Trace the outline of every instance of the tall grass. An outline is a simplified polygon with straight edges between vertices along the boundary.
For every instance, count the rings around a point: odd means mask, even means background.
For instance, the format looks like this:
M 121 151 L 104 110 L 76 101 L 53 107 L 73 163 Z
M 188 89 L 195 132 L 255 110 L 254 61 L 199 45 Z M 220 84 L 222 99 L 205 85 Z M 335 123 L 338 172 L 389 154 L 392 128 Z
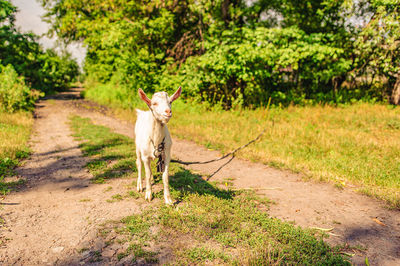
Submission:
M 338 107 L 326 106 L 292 106 L 283 109 L 276 107 L 270 109 L 262 108 L 255 110 L 248 110 L 244 109 L 229 111 L 210 109 L 209 106 L 192 103 L 185 103 L 181 100 L 175 102 L 173 107 L 174 117 L 170 123 L 169 128 L 173 135 L 182 138 L 191 140 L 210 148 L 225 152 L 233 149 L 249 141 L 265 128 L 269 129 L 260 141 L 239 152 L 239 157 L 304 174 L 308 178 L 332 182 L 339 186 L 350 186 L 361 192 L 384 200 L 392 207 L 400 208 L 400 109 L 388 105 L 360 103 Z M 122 104 L 119 100 L 109 98 L 109 104 L 113 105 L 122 118 L 134 121 L 136 115 L 130 108 L 123 110 L 127 104 Z M 105 103 L 94 93 L 100 89 L 95 87 L 89 91 L 91 99 Z M 145 108 L 144 104 L 138 104 L 136 100 L 131 103 Z M 103 90 L 103 94 L 107 94 L 107 90 Z M 129 98 L 123 98 L 125 102 Z
M 29 150 L 27 144 L 30 134 L 33 121 L 32 114 L 27 112 L 20 112 L 12 113 L 0 112 L 0 194 L 4 194 L 10 190 L 14 186 L 18 184 L 14 182 L 5 182 L 4 178 L 9 175 L 13 175 L 13 169 L 19 164 L 19 160 L 28 156 Z

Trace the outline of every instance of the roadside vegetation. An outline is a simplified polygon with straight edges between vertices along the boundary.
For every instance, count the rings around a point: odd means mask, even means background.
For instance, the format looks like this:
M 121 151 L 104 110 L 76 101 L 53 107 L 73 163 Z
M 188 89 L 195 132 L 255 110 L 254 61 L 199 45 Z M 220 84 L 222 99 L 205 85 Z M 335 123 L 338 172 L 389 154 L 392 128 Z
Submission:
M 176 264 L 211 263 L 231 265 L 256 264 L 266 265 L 289 264 L 316 264 L 345 265 L 350 264 L 340 255 L 343 250 L 329 246 L 323 242 L 320 233 L 306 229 L 302 229 L 269 217 L 267 213 L 269 201 L 247 191 L 234 191 L 223 185 L 207 182 L 201 177 L 175 164 L 171 164 L 171 196 L 177 203 L 176 207 L 165 206 L 162 201 L 162 191 L 161 176 L 157 173 L 154 178 L 155 185 L 154 190 L 155 199 L 141 213 L 126 217 L 120 221 L 109 222 L 103 225 L 101 234 L 111 245 L 113 241 L 129 243 L 128 248 L 117 255 L 119 260 L 129 256 L 134 262 L 153 263 L 159 262 Z M 135 191 L 137 172 L 135 165 L 134 143 L 128 138 L 111 132 L 108 128 L 94 124 L 88 119 L 75 116 L 71 118 L 71 126 L 85 155 L 92 159 L 86 166 L 93 175 L 93 183 L 104 183 L 111 178 L 133 178 L 132 188 L 124 194 L 117 194 L 106 201 L 111 204 L 129 197 L 144 203 L 144 195 Z M 168 254 L 166 258 L 163 254 Z
M 211 105 L 218 105 L 225 109 L 240 107 L 264 107 L 270 97 L 275 105 L 321 103 L 340 104 L 361 100 L 400 103 L 400 47 L 399 0 L 323 0 L 277 0 L 265 1 L 223 0 L 213 1 L 209 0 L 157 1 L 130 1 L 118 0 L 85 2 L 73 0 L 41 0 L 46 12 L 45 18 L 51 23 L 51 31 L 67 43 L 79 41 L 84 43 L 88 49 L 84 67 L 86 82 L 98 82 L 113 89 L 113 97 L 121 100 L 128 107 L 139 87 L 150 93 L 161 90 L 174 91 L 179 85 L 186 89 L 182 96 L 200 102 L 207 102 Z
M 13 113 L 0 112 L 0 195 L 3 195 L 24 182 L 23 180 L 14 181 L 7 181 L 5 178 L 13 175 L 13 169 L 19 164 L 20 160 L 26 158 L 30 152 L 27 144 L 30 135 L 33 122 L 32 113 L 21 111 Z
M 174 118 L 169 125 L 169 129 L 173 135 L 179 138 L 190 140 L 223 153 L 228 152 L 246 143 L 255 137 L 266 128 L 266 134 L 256 143 L 237 153 L 238 157 L 267 164 L 273 167 L 290 170 L 301 174 L 307 179 L 332 182 L 339 188 L 347 187 L 357 191 L 385 201 L 392 208 L 400 208 L 400 109 L 390 105 L 366 103 L 356 103 L 335 107 L 327 105 L 299 106 L 290 106 L 286 108 L 273 107 L 268 110 L 264 107 L 253 110 L 239 108 L 235 110 L 226 111 L 216 108 L 209 109 L 207 104 L 185 103 L 181 101 L 176 101 L 173 107 Z M 97 91 L 96 87 L 85 92 L 86 97 L 95 101 L 113 106 L 117 116 L 134 123 L 136 115 L 134 110 L 120 108 L 117 101 L 111 102 L 92 91 Z M 144 110 L 148 109 L 145 105 L 136 101 L 136 105 Z
M 338 187 L 348 187 L 366 194 L 385 200 L 391 207 L 400 208 L 400 109 L 385 105 L 360 103 L 341 107 L 317 106 L 278 108 L 266 109 L 234 111 L 208 111 L 192 105 L 186 104 L 177 107 L 170 128 L 173 135 L 194 141 L 212 149 L 216 149 L 224 153 L 246 143 L 259 134 L 263 129 L 267 128 L 265 136 L 258 142 L 241 151 L 238 155 L 243 158 L 268 164 L 274 167 L 293 170 L 315 180 L 331 181 Z
M 28 157 L 29 149 L 27 144 L 33 123 L 32 113 L 36 101 L 47 93 L 50 93 L 68 88 L 70 83 L 75 79 L 78 73 L 78 64 L 66 53 L 60 55 L 52 50 L 44 50 L 37 41 L 38 36 L 31 33 L 22 33 L 15 26 L 15 14 L 17 10 L 13 4 L 6 0 L 0 0 L 0 194 L 4 194 L 23 181 L 11 182 L 5 181 L 6 177 L 14 175 L 13 170 L 19 164 L 21 159 Z
M 15 25 L 15 16 L 17 9 L 9 0 L 0 0 L 0 64 L 8 69 L 13 69 L 24 81 L 29 88 L 45 93 L 49 93 L 67 89 L 79 73 L 79 69 L 78 65 L 67 52 L 58 53 L 52 49 L 44 49 L 38 42 L 39 37 L 32 33 L 25 33 L 20 31 Z M 4 99 L 0 99 L 0 103 Z

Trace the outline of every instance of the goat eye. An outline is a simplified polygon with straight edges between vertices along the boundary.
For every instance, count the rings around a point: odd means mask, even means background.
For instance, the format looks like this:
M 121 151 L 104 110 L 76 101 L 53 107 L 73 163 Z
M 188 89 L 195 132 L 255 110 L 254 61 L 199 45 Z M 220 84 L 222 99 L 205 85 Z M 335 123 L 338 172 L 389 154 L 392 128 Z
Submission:
M 155 102 L 151 104 L 154 106 L 157 106 L 159 104 Z

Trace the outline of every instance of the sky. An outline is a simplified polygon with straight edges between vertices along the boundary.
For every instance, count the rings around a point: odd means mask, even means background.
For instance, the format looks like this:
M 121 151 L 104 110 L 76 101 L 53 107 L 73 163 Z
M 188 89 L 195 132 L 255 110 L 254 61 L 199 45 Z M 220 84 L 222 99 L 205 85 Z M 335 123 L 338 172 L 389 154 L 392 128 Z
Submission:
M 42 35 L 48 31 L 49 26 L 46 22 L 42 21 L 41 17 L 45 12 L 41 5 L 35 0 L 10 0 L 18 9 L 16 16 L 16 20 L 15 25 L 23 32 L 33 31 L 36 35 L 43 36 L 38 40 L 45 48 L 52 48 L 56 47 L 56 38 L 51 39 L 47 37 Z M 78 63 L 82 66 L 82 63 L 84 59 L 86 52 L 85 48 L 81 44 L 75 43 L 77 44 L 72 44 L 67 47 L 68 51 L 71 52 L 72 56 L 77 59 Z

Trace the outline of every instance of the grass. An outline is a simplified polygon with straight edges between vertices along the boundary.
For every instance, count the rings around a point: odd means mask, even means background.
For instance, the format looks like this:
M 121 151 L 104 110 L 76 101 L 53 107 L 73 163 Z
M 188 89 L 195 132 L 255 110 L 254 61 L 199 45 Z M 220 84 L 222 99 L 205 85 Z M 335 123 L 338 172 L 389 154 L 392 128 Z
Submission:
M 135 162 L 133 158 L 134 152 L 133 145 L 133 141 L 127 137 L 113 133 L 108 128 L 91 124 L 89 119 L 81 118 L 77 116 L 71 117 L 71 126 L 74 131 L 74 137 L 79 140 L 86 140 L 79 145 L 85 156 L 91 156 L 93 159 L 86 166 L 92 175 L 94 176 L 92 182 L 95 183 L 105 183 L 107 179 L 126 177 L 131 177 L 133 173 L 136 173 L 136 169 Z
M 173 135 L 192 140 L 196 142 L 224 152 L 231 150 L 238 146 L 248 142 L 264 128 L 269 128 L 262 140 L 240 152 L 239 157 L 302 173 L 306 176 L 318 180 L 329 181 L 342 186 L 354 185 L 359 191 L 386 201 L 389 205 L 395 208 L 400 208 L 400 109 L 378 104 L 356 104 L 351 106 L 339 107 L 322 106 L 292 107 L 285 109 L 272 108 L 269 112 L 265 109 L 224 112 L 214 112 L 192 108 L 188 105 L 178 106 L 170 127 Z
M 5 181 L 5 177 L 14 175 L 13 169 L 20 164 L 20 160 L 29 156 L 30 151 L 27 145 L 29 138 L 33 122 L 33 118 L 31 113 L 25 112 L 8 113 L 0 112 L 0 194 L 6 194 L 12 189 L 25 182 L 21 180 L 9 182 Z
M 357 191 L 384 201 L 392 208 L 400 209 L 400 109 L 389 105 L 361 103 L 337 107 L 316 105 L 317 106 L 292 106 L 285 108 L 272 107 L 269 111 L 265 108 L 254 110 L 241 109 L 229 111 L 211 110 L 199 104 L 191 103 L 185 103 L 181 100 L 174 103 L 174 118 L 170 121 L 169 128 L 172 134 L 177 137 L 190 140 L 211 149 L 227 152 L 246 143 L 259 134 L 264 128 L 268 129 L 266 133 L 261 140 L 239 152 L 238 157 L 303 174 L 304 177 L 314 180 L 332 182 L 337 188 L 350 187 Z M 118 100 L 102 95 L 103 99 L 92 93 L 87 93 L 90 99 L 113 106 L 118 117 L 135 122 L 135 111 L 115 107 Z M 146 110 L 144 104 L 133 103 Z M 95 89 L 87 91 L 98 91 Z
M 175 208 L 163 205 L 161 175 L 154 175 L 154 201 L 143 206 L 143 211 L 127 217 L 116 223 L 109 222 L 101 231 L 104 238 L 111 234 L 123 235 L 129 244 L 125 251 L 116 255 L 119 260 L 129 256 L 138 263 L 204 264 L 208 263 L 232 265 L 251 264 L 269 265 L 274 264 L 315 264 L 346 265 L 350 264 L 340 255 L 340 250 L 326 244 L 319 233 L 311 230 L 305 230 L 269 217 L 267 212 L 269 201 L 248 191 L 233 191 L 205 181 L 202 177 L 182 168 L 175 164 L 171 164 L 170 175 L 171 196 L 178 202 Z M 94 182 L 98 181 L 98 176 L 103 177 L 102 182 L 107 182 L 108 178 L 104 178 L 117 165 L 124 165 L 123 175 L 115 175 L 114 178 L 136 177 L 134 145 L 130 139 L 111 132 L 105 127 L 92 124 L 90 120 L 75 116 L 71 118 L 71 125 L 76 135 L 81 141 L 81 146 L 86 156 L 90 156 L 93 162 L 97 162 L 103 158 L 112 158 L 109 164 L 96 163 L 94 168 L 90 162 L 87 167 L 95 173 Z M 145 195 L 132 191 L 126 195 L 143 204 Z M 112 202 L 125 199 L 121 194 L 116 194 L 111 198 Z M 131 168 L 126 168 L 126 162 L 131 164 Z M 167 259 L 161 254 L 168 254 Z

